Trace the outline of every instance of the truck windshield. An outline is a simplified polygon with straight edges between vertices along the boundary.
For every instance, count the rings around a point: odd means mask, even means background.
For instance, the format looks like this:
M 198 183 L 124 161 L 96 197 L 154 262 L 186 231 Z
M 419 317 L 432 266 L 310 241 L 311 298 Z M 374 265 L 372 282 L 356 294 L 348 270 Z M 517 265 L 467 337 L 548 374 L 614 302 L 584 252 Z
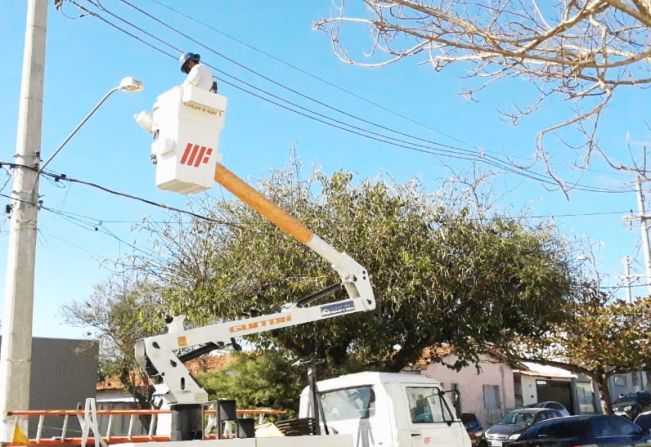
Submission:
M 325 415 L 326 422 L 354 419 L 353 420 L 367 419 L 375 414 L 375 395 L 371 386 L 364 386 L 323 392 L 319 392 L 321 404 Z

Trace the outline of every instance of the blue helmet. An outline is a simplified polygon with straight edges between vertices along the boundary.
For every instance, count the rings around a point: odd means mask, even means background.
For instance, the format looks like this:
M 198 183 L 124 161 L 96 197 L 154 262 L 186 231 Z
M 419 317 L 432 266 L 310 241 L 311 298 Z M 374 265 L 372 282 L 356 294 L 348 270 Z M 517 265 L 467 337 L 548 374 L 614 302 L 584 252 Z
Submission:
M 192 60 L 198 63 L 200 60 L 200 55 L 194 53 L 188 52 L 186 53 L 182 53 L 180 56 L 179 61 L 180 65 L 180 69 L 183 73 L 187 73 L 189 72 L 189 68 L 187 66 L 188 62 Z

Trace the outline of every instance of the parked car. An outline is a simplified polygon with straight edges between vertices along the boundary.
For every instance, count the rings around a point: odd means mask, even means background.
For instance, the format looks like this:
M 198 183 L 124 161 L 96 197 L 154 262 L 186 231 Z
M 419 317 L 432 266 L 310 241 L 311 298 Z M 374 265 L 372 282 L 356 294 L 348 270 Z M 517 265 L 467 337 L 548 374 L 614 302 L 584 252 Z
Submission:
M 649 412 L 645 412 L 638 414 L 634 421 L 634 422 L 644 430 L 648 432 L 651 432 L 651 411 L 647 411 Z
M 464 425 L 473 445 L 477 445 L 477 442 L 481 439 L 483 428 L 481 424 L 474 413 L 463 413 L 461 418 Z
M 563 417 L 559 410 L 542 408 L 524 408 L 509 411 L 502 419 L 499 423 L 488 428 L 483 434 L 482 438 L 478 443 L 478 447 L 501 447 L 510 445 L 512 441 L 517 440 L 522 432 L 535 423 L 552 418 Z
M 594 416 L 572 416 L 549 420 L 535 424 L 522 433 L 519 440 L 509 445 L 509 447 L 559 447 L 592 446 L 596 447 L 605 446 L 611 447 L 636 446 L 651 441 L 651 434 L 626 418 L 618 416 L 598 415 Z
M 548 408 L 555 409 L 561 412 L 563 416 L 570 416 L 570 413 L 566 407 L 562 404 L 558 402 L 554 401 L 542 401 L 544 402 L 539 402 L 532 404 L 527 405 L 526 408 Z
M 613 410 L 614 414 L 627 417 L 633 421 L 639 413 L 651 410 L 651 392 L 647 391 L 638 391 L 636 392 L 630 393 L 623 395 L 616 399 L 613 405 Z

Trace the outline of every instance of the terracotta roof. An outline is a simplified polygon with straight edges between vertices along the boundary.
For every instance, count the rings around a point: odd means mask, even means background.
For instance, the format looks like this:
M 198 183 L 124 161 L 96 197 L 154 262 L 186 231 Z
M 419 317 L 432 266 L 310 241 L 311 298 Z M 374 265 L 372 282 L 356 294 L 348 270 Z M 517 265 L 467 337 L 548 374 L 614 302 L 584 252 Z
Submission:
M 432 363 L 438 362 L 455 353 L 454 346 L 447 344 L 441 344 L 424 348 L 419 358 L 412 366 L 415 370 L 423 370 L 427 369 L 428 365 Z M 504 363 L 516 368 L 527 369 L 521 363 L 511 360 L 505 355 L 495 348 L 489 349 L 483 354 L 490 356 L 500 363 Z
M 454 353 L 454 348 L 449 345 L 446 344 L 442 345 L 435 345 L 428 347 L 424 348 L 420 356 L 413 365 L 413 369 L 422 370 L 427 369 L 428 365 L 433 362 L 439 361 L 450 355 Z
M 232 356 L 225 354 L 224 355 L 206 356 L 191 360 L 185 364 L 191 375 L 195 375 L 211 371 L 218 371 L 230 365 L 234 360 Z M 117 375 L 106 380 L 96 383 L 96 391 L 124 390 L 125 386 Z M 138 371 L 132 371 L 130 374 L 132 383 L 133 382 L 137 388 L 146 386 L 146 378 Z

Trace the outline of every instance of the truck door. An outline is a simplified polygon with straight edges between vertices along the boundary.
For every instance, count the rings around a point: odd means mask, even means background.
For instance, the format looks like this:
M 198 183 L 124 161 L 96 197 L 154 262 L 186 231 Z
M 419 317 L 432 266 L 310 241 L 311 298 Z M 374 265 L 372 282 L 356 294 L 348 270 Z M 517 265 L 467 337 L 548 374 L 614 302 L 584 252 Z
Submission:
M 372 385 L 367 385 L 319 392 L 319 395 L 325 422 L 333 434 L 351 434 L 353 439 L 353 447 L 376 447 L 387 446 L 386 440 L 390 438 L 390 425 L 385 421 L 379 421 L 376 412 L 376 395 Z
M 411 447 L 435 447 L 439 446 L 454 447 L 470 447 L 470 440 L 461 422 L 454 414 L 454 410 L 450 403 L 446 401 L 444 396 L 437 387 L 425 386 L 411 386 L 407 385 L 404 389 L 408 408 L 407 416 L 411 442 Z

